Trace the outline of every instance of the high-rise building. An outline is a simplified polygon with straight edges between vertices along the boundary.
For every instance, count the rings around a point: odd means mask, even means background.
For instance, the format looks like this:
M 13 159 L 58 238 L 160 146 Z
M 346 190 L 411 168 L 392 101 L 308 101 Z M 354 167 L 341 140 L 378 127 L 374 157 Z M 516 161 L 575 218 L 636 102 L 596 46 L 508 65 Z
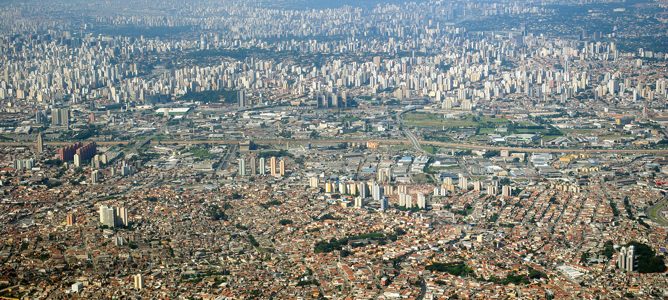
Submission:
M 480 192 L 482 189 L 482 183 L 479 181 L 475 181 L 473 184 L 473 190 L 476 192 Z
M 41 132 L 37 134 L 36 143 L 36 153 L 39 154 L 43 153 L 44 149 L 43 137 Z
M 347 184 L 347 189 L 349 193 L 349 194 L 354 196 L 358 195 L 357 189 L 357 185 L 354 183 L 351 183 Z
M 354 207 L 357 208 L 362 208 L 363 206 L 363 201 L 364 201 L 362 197 L 356 197 L 354 200 Z
M 380 210 L 383 211 L 387 210 L 389 206 L 388 198 L 386 197 L 382 197 L 380 200 Z
M 257 171 L 256 160 L 255 156 L 251 156 L 250 159 L 250 175 L 253 176 L 257 175 Z
M 392 173 L 391 169 L 389 168 L 382 168 L 378 170 L 377 177 L 377 181 L 381 183 L 387 183 L 391 181 Z
M 73 158 L 73 162 L 76 168 L 81 167 L 81 158 L 79 154 L 74 154 Z
M 120 207 L 118 208 L 114 208 L 117 218 L 116 217 L 117 225 L 121 226 L 126 227 L 129 225 L 128 213 L 126 208 L 124 207 Z
M 266 175 L 266 162 L 264 157 L 261 157 L 259 160 L 259 174 L 263 176 Z
M 339 193 L 344 195 L 348 193 L 346 184 L 343 182 L 339 182 L 338 185 L 338 189 Z
M 270 160 L 270 172 L 271 176 L 276 177 L 277 177 L 277 174 L 276 157 L 271 157 Z
M 92 184 L 96 184 L 100 182 L 101 176 L 99 170 L 93 170 L 91 173 L 91 182 Z
M 44 116 L 42 112 L 43 111 L 37 110 L 35 116 L 35 123 L 38 124 L 42 124 L 44 121 Z
M 240 108 L 246 107 L 248 103 L 247 104 L 246 94 L 245 90 L 239 90 L 237 93 L 238 103 Z
M 61 148 L 57 149 L 57 156 L 59 160 L 66 161 L 71 161 L 74 159 L 74 155 L 78 153 L 81 162 L 91 159 L 95 155 L 96 151 L 96 144 L 97 143 L 94 142 L 84 145 L 81 143 L 77 143 Z
M 635 247 L 632 245 L 628 247 L 626 254 L 626 271 L 631 272 L 633 272 L 635 269 Z
M 144 287 L 144 282 L 142 274 L 135 274 L 137 275 L 133 275 L 134 285 L 134 289 L 138 290 L 142 290 Z
M 368 192 L 367 185 L 363 182 L 358 185 L 359 195 L 363 199 L 368 197 Z
M 507 198 L 512 196 L 512 187 L 507 185 L 506 185 L 502 187 L 502 197 Z
M 97 169 L 99 169 L 101 165 L 100 157 L 101 156 L 97 154 L 92 158 L 91 163 L 91 167 Z
M 493 185 L 488 185 L 487 188 L 487 194 L 490 195 L 497 195 L 498 191 L 497 192 L 497 187 Z
M 62 126 L 69 127 L 69 109 L 63 108 L 56 108 L 52 109 L 52 125 L 55 126 Z
M 620 270 L 629 272 L 633 272 L 635 269 L 635 248 L 636 247 L 632 246 L 627 247 L 629 248 L 623 247 L 619 250 L 619 256 L 617 256 L 617 266 Z
M 379 184 L 374 182 L 372 188 L 372 196 L 373 200 L 378 201 L 380 201 L 383 196 L 383 190 L 382 188 Z
M 245 160 L 243 158 L 239 158 L 241 159 L 238 159 L 238 174 L 241 178 L 242 177 L 246 176 Z
M 14 166 L 16 170 L 31 170 L 34 166 L 34 159 L 30 158 L 32 159 L 18 159 L 14 162 Z
M 426 207 L 426 198 L 424 194 L 422 193 L 418 193 L 417 196 L 417 204 L 418 208 L 423 209 L 427 208 Z
M 106 205 L 101 205 L 99 209 L 99 214 L 100 222 L 101 224 L 111 228 L 115 227 L 116 222 L 115 217 L 115 213 L 114 208 L 105 206 Z
M 467 99 L 465 100 L 463 100 L 461 104 L 461 109 L 465 111 L 471 111 L 473 106 L 471 101 Z
M 66 222 L 67 226 L 72 226 L 76 224 L 76 219 L 74 215 L 75 214 L 69 213 L 67 215 Z
M 313 176 L 315 177 L 311 177 L 309 181 L 309 186 L 312 188 L 317 188 L 319 184 L 319 180 L 317 176 Z
M 284 177 L 285 175 L 285 161 L 283 158 L 279 163 L 279 173 L 280 177 Z
M 466 177 L 463 174 L 459 174 L 459 184 L 458 182 L 459 189 L 464 190 L 464 191 L 468 190 L 468 181 Z

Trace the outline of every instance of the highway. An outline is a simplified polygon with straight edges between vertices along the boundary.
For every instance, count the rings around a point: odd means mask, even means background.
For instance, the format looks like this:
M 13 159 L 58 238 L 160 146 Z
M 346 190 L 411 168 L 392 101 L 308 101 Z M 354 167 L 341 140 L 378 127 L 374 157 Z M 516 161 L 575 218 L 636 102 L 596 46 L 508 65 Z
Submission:
M 513 152 L 540 153 L 598 153 L 621 154 L 637 154 L 668 155 L 668 149 L 594 149 L 572 148 L 546 148 L 514 147 L 465 143 L 443 142 L 418 140 L 414 135 L 407 131 L 404 131 L 409 139 L 275 139 L 253 140 L 253 143 L 260 145 L 283 145 L 287 143 L 295 144 L 311 144 L 322 145 L 344 143 L 357 143 L 364 144 L 368 142 L 377 142 L 382 145 L 406 145 L 417 147 L 416 150 L 421 149 L 420 145 L 429 145 L 443 148 L 467 150 L 507 150 Z M 227 140 L 218 139 L 214 140 L 150 140 L 150 144 L 175 145 L 187 145 L 210 144 L 233 145 L 238 144 L 241 140 Z M 35 142 L 0 142 L 0 146 L 5 147 L 35 147 Z M 104 141 L 90 140 L 86 142 L 94 141 L 100 146 L 127 145 L 131 141 Z M 62 146 L 74 143 L 74 141 L 51 141 L 44 143 L 48 146 Z

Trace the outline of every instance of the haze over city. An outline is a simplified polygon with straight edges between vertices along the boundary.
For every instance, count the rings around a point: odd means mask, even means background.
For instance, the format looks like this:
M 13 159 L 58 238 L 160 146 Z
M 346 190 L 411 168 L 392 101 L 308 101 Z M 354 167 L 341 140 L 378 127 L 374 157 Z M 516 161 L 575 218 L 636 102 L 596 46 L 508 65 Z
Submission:
M 668 6 L 667 0 L 341 0 L 179 0 L 80 0 L 28 1 L 0 0 L 0 299 L 667 299 L 668 287 L 665 256 L 668 243 Z

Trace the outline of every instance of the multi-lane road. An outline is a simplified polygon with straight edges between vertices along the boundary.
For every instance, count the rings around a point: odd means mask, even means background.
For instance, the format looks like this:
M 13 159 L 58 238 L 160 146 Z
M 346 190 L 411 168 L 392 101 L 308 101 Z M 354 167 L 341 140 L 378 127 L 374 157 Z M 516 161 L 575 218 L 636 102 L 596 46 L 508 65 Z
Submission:
M 522 147 L 509 147 L 503 146 L 448 142 L 427 141 L 419 140 L 413 135 L 407 132 L 408 139 L 271 139 L 253 140 L 253 143 L 260 145 L 283 145 L 287 143 L 294 144 L 311 144 L 320 145 L 343 143 L 353 143 L 364 144 L 368 142 L 375 142 L 386 145 L 405 145 L 417 147 L 416 149 L 421 149 L 420 145 L 429 145 L 442 148 L 469 150 L 507 150 L 513 152 L 542 153 L 607 153 L 668 155 L 668 149 L 598 149 L 576 148 L 544 148 Z M 213 139 L 211 140 L 150 140 L 150 144 L 178 145 L 221 144 L 231 145 L 238 144 L 241 140 L 231 140 Z M 0 142 L 0 147 L 34 147 L 36 143 L 30 142 Z M 91 140 L 102 146 L 125 145 L 130 144 L 132 141 L 103 141 Z M 51 141 L 44 143 L 49 146 L 63 146 L 73 143 L 73 141 Z

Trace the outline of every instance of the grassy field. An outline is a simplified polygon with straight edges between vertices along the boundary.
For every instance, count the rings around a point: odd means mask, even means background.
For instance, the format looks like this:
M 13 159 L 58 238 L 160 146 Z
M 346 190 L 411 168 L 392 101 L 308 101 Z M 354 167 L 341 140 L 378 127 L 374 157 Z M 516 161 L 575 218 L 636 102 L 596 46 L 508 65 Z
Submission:
M 439 149 L 440 148 L 430 145 L 421 145 L 422 149 L 428 153 L 433 154 L 434 154 L 438 153 Z
M 390 149 L 390 151 L 395 152 L 408 151 L 413 150 L 413 146 L 411 145 L 391 145 L 386 147 Z
M 648 209 L 648 216 L 655 222 L 664 226 L 668 226 L 668 220 L 665 219 L 662 214 L 662 211 L 666 210 L 666 208 L 668 205 L 668 201 L 661 201 Z
M 432 184 L 433 182 L 433 181 L 432 177 L 426 174 L 416 174 L 412 176 L 412 178 L 413 182 L 417 184 Z
M 215 157 L 208 149 L 201 147 L 195 147 L 190 150 L 190 152 L 195 158 L 203 160 L 208 159 L 212 159 Z

